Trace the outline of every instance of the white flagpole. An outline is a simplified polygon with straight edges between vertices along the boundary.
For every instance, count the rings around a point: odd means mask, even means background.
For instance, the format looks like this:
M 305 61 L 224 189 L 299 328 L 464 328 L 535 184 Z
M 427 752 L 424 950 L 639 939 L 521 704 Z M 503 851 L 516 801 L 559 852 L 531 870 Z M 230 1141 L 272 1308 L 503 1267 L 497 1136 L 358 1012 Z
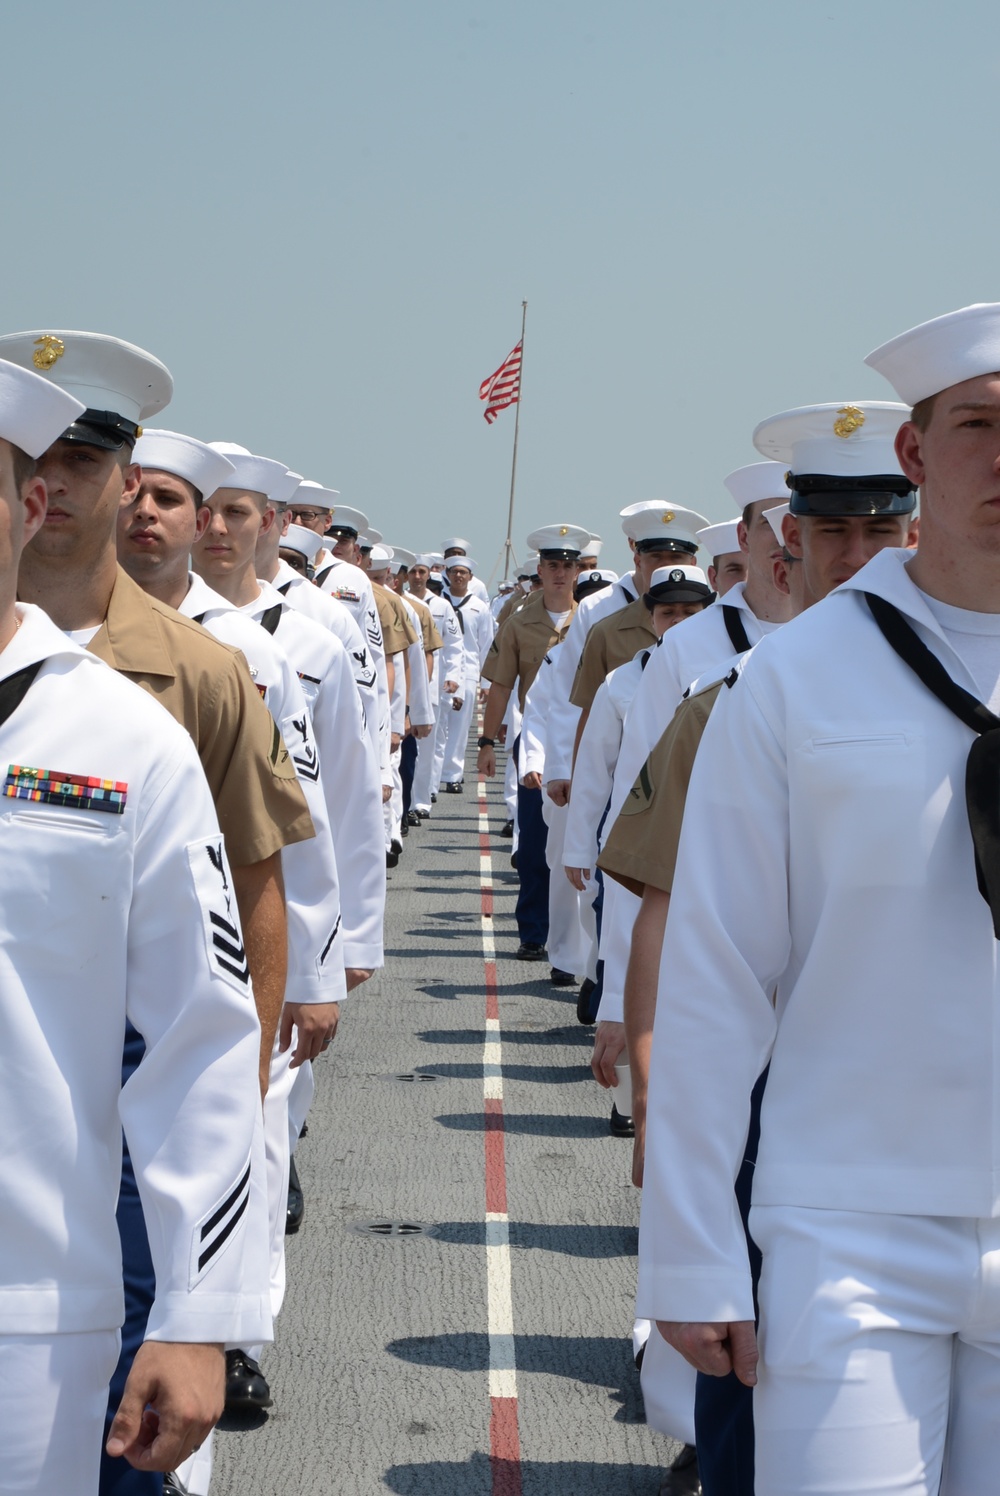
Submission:
M 524 362 L 524 344 L 527 301 L 523 300 L 522 308 L 521 358 L 518 379 L 518 398 L 516 405 L 515 421 L 507 530 L 504 551 L 504 581 L 508 581 L 511 561 L 513 557 L 512 536 L 518 440 L 519 420 Z

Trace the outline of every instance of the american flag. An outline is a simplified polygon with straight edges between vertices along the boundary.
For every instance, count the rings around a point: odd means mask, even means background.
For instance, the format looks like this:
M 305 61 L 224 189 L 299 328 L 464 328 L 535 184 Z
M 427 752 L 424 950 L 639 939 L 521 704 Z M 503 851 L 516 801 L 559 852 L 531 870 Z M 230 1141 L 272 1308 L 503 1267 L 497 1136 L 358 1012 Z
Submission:
M 481 383 L 478 397 L 487 403 L 484 416 L 487 423 L 492 423 L 500 412 L 518 401 L 519 396 L 522 350 L 522 343 L 519 342 L 496 371 Z

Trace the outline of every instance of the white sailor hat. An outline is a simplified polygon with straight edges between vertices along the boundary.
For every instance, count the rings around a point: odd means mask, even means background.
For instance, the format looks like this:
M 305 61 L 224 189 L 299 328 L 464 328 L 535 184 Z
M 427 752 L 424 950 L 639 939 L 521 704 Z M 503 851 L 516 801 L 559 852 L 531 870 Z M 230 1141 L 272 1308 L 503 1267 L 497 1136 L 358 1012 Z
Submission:
M 17 447 L 31 458 L 38 459 L 86 409 L 81 402 L 47 380 L 13 363 L 0 360 L 0 437 Z
M 741 512 L 750 504 L 767 500 L 775 501 L 787 499 L 788 487 L 786 480 L 787 463 L 771 461 L 750 464 L 734 470 L 722 481 Z
M 469 542 L 459 537 L 454 537 L 443 541 L 443 552 L 447 552 L 454 549 L 467 553 L 469 548 Z
M 213 451 L 227 458 L 233 469 L 224 482 L 216 486 L 261 494 L 276 503 L 284 503 L 288 495 L 296 490 L 296 475 L 290 475 L 286 465 L 278 461 L 253 454 L 239 444 L 221 441 L 209 444 Z
M 295 550 L 305 557 L 306 561 L 311 565 L 323 544 L 323 537 L 306 527 L 291 523 L 280 539 L 280 548 Z
M 444 560 L 443 567 L 444 571 L 450 571 L 453 567 L 463 566 L 471 572 L 475 572 L 476 563 L 469 557 L 465 554 L 448 557 Z
M 698 545 L 695 532 L 709 523 L 706 517 L 684 507 L 657 500 L 634 503 L 620 511 L 623 532 L 635 545 L 636 551 L 683 550 L 695 555 Z
M 234 464 L 222 453 L 205 443 L 186 435 L 165 429 L 145 428 L 133 451 L 133 460 L 144 469 L 168 472 L 188 482 L 203 496 L 208 496 L 231 480 L 236 470 Z
M 783 546 L 784 542 L 782 526 L 785 515 L 791 511 L 788 503 L 783 503 L 763 512 L 777 541 Z
M 1000 303 L 978 303 L 929 320 L 897 336 L 869 353 L 864 362 L 887 379 L 901 399 L 911 406 L 950 387 L 976 377 L 1000 372 Z
M 703 570 L 699 566 L 686 564 L 659 568 L 652 573 L 649 589 L 643 596 L 644 604 L 651 609 L 655 604 L 674 602 L 688 603 L 697 602 L 708 603 L 714 601 L 715 595 Z
M 581 527 L 567 524 L 543 526 L 533 531 L 527 538 L 527 545 L 537 552 L 540 559 L 557 559 L 576 560 L 591 537 L 589 532 Z
M 438 558 L 431 553 L 418 553 L 410 564 L 412 566 L 421 566 L 431 570 L 438 562 Z
M 174 386 L 170 373 L 160 361 L 141 348 L 109 335 L 83 331 L 60 330 L 54 331 L 34 330 L 0 335 L 0 358 L 37 372 L 82 402 L 86 410 L 60 434 L 69 439 L 116 451 L 140 435 L 140 422 L 162 410 L 170 401 Z
M 389 568 L 394 558 L 393 548 L 389 546 L 376 544 L 371 549 L 369 560 L 369 570 L 378 571 Z
M 787 482 L 791 490 L 790 509 L 794 514 L 839 516 L 910 513 L 915 505 L 915 486 L 901 473 L 893 444 L 900 425 L 909 415 L 908 408 L 895 402 L 861 401 L 806 406 L 775 415 L 760 423 L 752 435 L 758 451 L 788 466 Z
M 415 563 L 417 559 L 416 554 L 406 548 L 398 547 L 392 547 L 393 557 L 393 570 L 397 571 L 403 568 L 407 569 Z
M 707 526 L 697 532 L 697 539 L 708 554 L 714 557 L 739 552 L 741 548 L 738 536 L 738 520 L 731 520 Z
M 531 579 L 537 576 L 537 568 L 539 557 L 536 552 L 526 555 L 516 574 L 518 579 Z
M 297 507 L 311 507 L 320 512 L 334 509 L 340 497 L 339 491 L 331 490 L 313 480 L 304 479 L 299 482 L 294 494 Z M 354 515 L 356 511 L 344 510 L 348 516 Z
M 592 534 L 587 542 L 582 549 L 581 554 L 584 557 L 592 557 L 599 558 L 604 542 L 600 536 Z
M 382 533 L 373 527 L 369 526 L 354 537 L 359 547 L 362 551 L 371 550 L 373 546 L 379 545 L 383 540 Z

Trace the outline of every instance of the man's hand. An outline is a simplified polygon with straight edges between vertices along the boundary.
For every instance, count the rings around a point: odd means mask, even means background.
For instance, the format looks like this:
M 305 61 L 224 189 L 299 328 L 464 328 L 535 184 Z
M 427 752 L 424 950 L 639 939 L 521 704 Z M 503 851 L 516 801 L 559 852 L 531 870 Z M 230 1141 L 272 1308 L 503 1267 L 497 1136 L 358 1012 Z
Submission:
M 597 1025 L 593 1055 L 591 1061 L 591 1068 L 595 1078 L 602 1087 L 613 1088 L 617 1082 L 615 1066 L 626 1048 L 625 1028 L 623 1023 L 602 1021 Z
M 497 734 L 497 742 L 505 747 L 508 733 L 507 723 L 502 723 Z
M 431 733 L 433 724 L 418 724 L 411 727 L 412 736 L 418 740 L 427 738 Z
M 350 992 L 368 980 L 373 974 L 373 969 L 351 968 L 345 968 L 345 972 L 347 991 Z
M 485 707 L 489 694 L 489 687 L 484 687 L 480 686 L 478 693 L 479 706 Z
M 393 786 L 390 784 L 382 786 L 382 803 L 384 804 L 388 803 L 391 798 L 393 790 Z
M 550 780 L 546 786 L 546 792 L 555 805 L 560 806 L 568 805 L 570 797 L 571 780 Z
M 296 1003 L 284 1003 L 279 1030 L 279 1049 L 283 1054 L 291 1045 L 293 1025 L 297 1032 L 297 1040 L 290 1064 L 291 1068 L 296 1068 L 306 1061 L 316 1058 L 325 1049 L 335 1036 L 339 1020 L 340 1011 L 338 1002 L 318 1004 Z
M 744 1385 L 751 1387 L 756 1386 L 758 1354 L 753 1321 L 721 1323 L 657 1321 L 657 1328 L 664 1338 L 698 1370 L 713 1376 L 726 1376 L 733 1370 Z
M 221 1345 L 145 1341 L 136 1355 L 105 1447 L 112 1458 L 124 1457 L 137 1470 L 160 1472 L 172 1471 L 198 1449 L 220 1416 L 224 1406 L 225 1362 Z
M 444 683 L 444 692 L 449 695 L 453 695 L 458 691 L 459 683 L 452 680 L 446 680 Z
M 477 772 L 490 779 L 495 778 L 496 768 L 495 750 L 487 744 L 478 749 L 477 760 Z
M 632 1182 L 635 1187 L 641 1189 L 643 1184 L 646 1117 L 647 1107 L 647 1096 L 645 1086 L 637 1087 L 634 1062 L 632 1066 L 632 1119 L 635 1133 L 633 1149 L 632 1174 Z
M 536 772 L 530 772 L 522 777 L 520 781 L 521 785 L 527 789 L 540 790 L 542 783 L 540 774 Z
M 590 878 L 592 871 L 588 868 L 582 868 L 565 866 L 564 871 L 569 881 L 574 888 L 581 892 L 586 892 L 586 885 Z
M 391 751 L 395 752 L 400 748 L 401 742 L 401 735 L 393 731 L 390 736 L 390 743 Z

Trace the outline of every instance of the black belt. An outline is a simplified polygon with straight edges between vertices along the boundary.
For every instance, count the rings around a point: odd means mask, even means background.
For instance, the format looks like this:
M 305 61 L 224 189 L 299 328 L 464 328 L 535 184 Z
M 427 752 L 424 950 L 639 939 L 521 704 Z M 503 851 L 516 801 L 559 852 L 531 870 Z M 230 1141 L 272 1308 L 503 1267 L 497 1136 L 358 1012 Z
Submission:
M 893 604 L 876 594 L 863 593 L 875 621 L 887 641 L 937 699 L 977 735 L 967 758 L 965 786 L 967 811 L 973 841 L 978 888 L 991 910 L 995 936 L 1000 940 L 1000 731 L 1000 718 L 950 677 L 946 669 Z

